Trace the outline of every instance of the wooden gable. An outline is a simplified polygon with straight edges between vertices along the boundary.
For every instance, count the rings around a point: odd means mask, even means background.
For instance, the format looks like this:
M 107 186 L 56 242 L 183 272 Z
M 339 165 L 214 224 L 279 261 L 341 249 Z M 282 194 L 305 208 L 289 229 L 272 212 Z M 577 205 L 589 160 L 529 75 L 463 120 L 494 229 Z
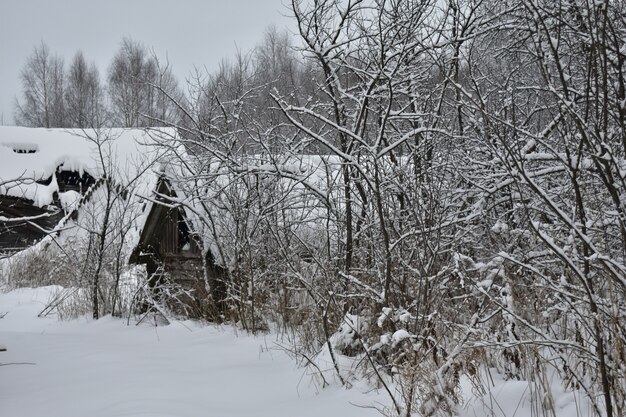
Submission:
M 161 179 L 157 188 L 157 197 L 149 212 L 137 246 L 131 256 L 130 262 L 139 264 L 147 262 L 149 257 L 164 260 L 168 258 L 180 256 L 201 258 L 201 251 L 197 242 L 194 237 L 184 211 L 181 207 L 174 207 L 168 203 L 168 197 L 176 198 L 176 194 L 166 179 Z

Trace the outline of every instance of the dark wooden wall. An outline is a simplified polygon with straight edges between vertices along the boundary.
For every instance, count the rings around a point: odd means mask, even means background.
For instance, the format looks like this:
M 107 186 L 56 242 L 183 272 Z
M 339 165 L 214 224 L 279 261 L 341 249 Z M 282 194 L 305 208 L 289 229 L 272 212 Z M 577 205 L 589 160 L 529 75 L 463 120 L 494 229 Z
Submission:
M 22 250 L 32 245 L 41 239 L 46 235 L 46 231 L 50 231 L 56 226 L 63 216 L 62 210 L 51 211 L 34 206 L 30 200 L 6 196 L 0 196 L 0 216 L 10 219 L 18 219 L 26 217 L 31 217 L 43 216 L 36 219 L 27 221 L 0 221 L 0 252 L 9 253 Z

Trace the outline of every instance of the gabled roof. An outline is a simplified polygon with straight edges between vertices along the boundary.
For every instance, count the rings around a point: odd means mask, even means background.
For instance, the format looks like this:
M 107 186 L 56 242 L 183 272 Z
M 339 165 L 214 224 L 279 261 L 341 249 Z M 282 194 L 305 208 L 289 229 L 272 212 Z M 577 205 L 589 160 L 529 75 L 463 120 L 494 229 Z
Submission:
M 55 175 L 59 171 L 74 171 L 80 174 L 87 173 L 96 179 L 106 174 L 117 184 L 123 185 L 143 175 L 147 163 L 151 163 L 156 157 L 158 150 L 155 146 L 154 135 L 171 138 L 176 137 L 176 130 L 167 128 L 153 129 L 54 129 L 11 127 L 0 127 L 0 194 L 32 200 L 34 205 L 41 207 L 52 203 L 54 191 L 59 191 Z M 151 177 L 150 185 L 155 185 L 156 179 Z
M 184 160 L 172 161 L 163 172 L 169 189 L 165 196 L 157 189 L 149 204 L 158 204 L 159 200 L 165 201 L 166 206 L 180 206 L 190 227 L 199 239 L 203 248 L 215 256 L 215 263 L 223 267 L 231 267 L 236 261 L 234 245 L 237 241 L 235 224 L 239 221 L 255 222 L 260 211 L 273 210 L 280 206 L 280 221 L 293 224 L 303 242 L 311 239 L 315 245 L 320 243 L 316 233 L 322 221 L 328 217 L 326 210 L 341 210 L 340 186 L 342 160 L 334 156 L 322 155 L 245 154 L 226 158 L 219 158 L 203 154 L 186 155 Z M 245 209 L 247 198 L 258 199 L 243 220 L 234 218 L 238 215 L 237 210 Z
M 99 201 L 103 197 L 98 190 L 104 182 L 112 184 L 123 200 L 129 198 L 138 204 L 133 204 L 134 227 L 140 228 L 147 212 L 141 210 L 145 205 L 142 197 L 151 195 L 162 171 L 165 149 L 156 145 L 160 141 L 176 138 L 176 129 L 112 129 L 92 130 L 70 129 L 41 129 L 17 127 L 0 127 L 0 233 L 6 240 L 14 237 L 6 235 L 9 231 L 16 233 L 26 232 L 31 225 L 36 228 L 31 219 L 21 223 L 16 222 L 34 210 L 37 214 L 50 213 L 50 218 L 37 219 L 43 228 L 40 237 L 54 231 L 66 230 L 65 234 L 77 233 L 67 224 L 95 194 L 95 200 Z M 31 244 L 35 235 L 30 232 L 28 240 Z M 100 204 L 91 200 L 91 206 Z M 68 181 L 73 182 L 75 186 L 68 186 Z M 53 228 L 52 220 L 56 221 Z

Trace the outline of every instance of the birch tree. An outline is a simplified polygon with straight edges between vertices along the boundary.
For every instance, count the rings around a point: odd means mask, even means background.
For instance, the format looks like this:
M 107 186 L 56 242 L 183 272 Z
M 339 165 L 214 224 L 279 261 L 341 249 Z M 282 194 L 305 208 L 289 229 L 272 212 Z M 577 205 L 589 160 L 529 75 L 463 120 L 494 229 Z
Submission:
M 68 126 L 82 128 L 97 128 L 104 125 L 106 118 L 106 110 L 104 100 L 104 92 L 100 83 L 99 72 L 94 63 L 88 65 L 81 50 L 75 55 L 67 73 L 65 95 L 65 104 L 67 115 L 67 120 Z
M 111 102 L 114 126 L 135 127 L 160 126 L 174 122 L 171 110 L 175 108 L 168 97 L 178 98 L 177 84 L 168 64 L 163 67 L 154 54 L 150 54 L 144 46 L 125 37 L 108 70 L 108 91 Z
M 44 127 L 49 128 L 66 126 L 66 112 L 64 106 L 64 64 L 62 58 L 51 53 L 49 47 L 42 41 L 33 50 L 20 74 L 23 96 L 22 100 L 16 100 L 16 106 L 15 119 L 17 124 L 32 127 Z

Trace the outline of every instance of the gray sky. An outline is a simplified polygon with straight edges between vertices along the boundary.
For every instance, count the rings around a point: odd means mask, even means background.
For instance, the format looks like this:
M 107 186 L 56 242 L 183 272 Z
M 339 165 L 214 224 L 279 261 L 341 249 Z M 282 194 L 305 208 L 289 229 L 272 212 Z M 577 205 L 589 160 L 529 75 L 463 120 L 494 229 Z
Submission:
M 18 74 L 35 45 L 42 41 L 46 42 L 52 51 L 63 57 L 67 66 L 78 49 L 82 50 L 87 60 L 95 62 L 100 71 L 101 78 L 105 77 L 107 69 L 124 36 L 129 37 L 154 50 L 162 60 L 167 56 L 175 74 L 182 83 L 194 65 L 214 70 L 222 58 L 232 57 L 238 48 L 243 51 L 249 50 L 260 41 L 266 28 L 271 25 L 294 28 L 284 0 L 0 0 L 0 123 L 13 125 L 14 100 L 22 91 Z

